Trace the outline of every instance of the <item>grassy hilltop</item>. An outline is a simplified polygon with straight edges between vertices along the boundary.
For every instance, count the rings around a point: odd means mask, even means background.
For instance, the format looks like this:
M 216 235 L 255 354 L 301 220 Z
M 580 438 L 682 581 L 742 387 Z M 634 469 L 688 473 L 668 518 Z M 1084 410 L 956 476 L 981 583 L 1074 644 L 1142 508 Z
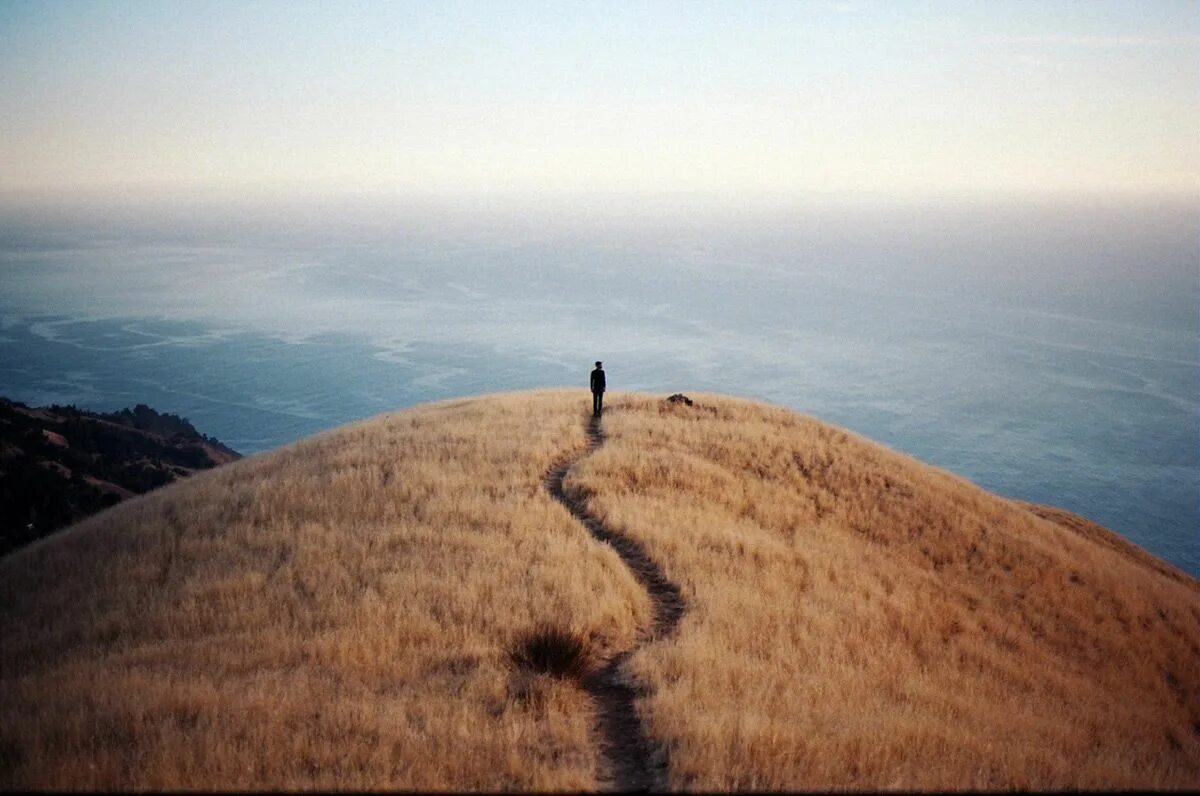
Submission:
M 311 788 L 590 789 L 614 783 L 614 750 L 597 738 L 597 689 L 582 684 L 614 655 L 633 694 L 632 715 L 665 785 L 698 789 L 1200 787 L 1200 583 L 1120 538 L 1073 514 L 999 498 L 955 476 L 803 415 L 753 402 L 699 394 L 693 407 L 635 394 L 611 393 L 600 448 L 588 446 L 586 394 L 557 389 L 451 401 L 380 416 L 206 472 L 115 507 L 0 560 L 0 786 L 59 788 Z M 685 610 L 669 634 L 653 635 L 657 605 L 620 554 L 585 531 L 579 512 L 642 550 L 677 589 Z M 531 666 L 531 633 L 576 644 L 575 676 L 553 676 Z M 570 458 L 561 486 L 574 507 L 554 500 L 546 475 Z

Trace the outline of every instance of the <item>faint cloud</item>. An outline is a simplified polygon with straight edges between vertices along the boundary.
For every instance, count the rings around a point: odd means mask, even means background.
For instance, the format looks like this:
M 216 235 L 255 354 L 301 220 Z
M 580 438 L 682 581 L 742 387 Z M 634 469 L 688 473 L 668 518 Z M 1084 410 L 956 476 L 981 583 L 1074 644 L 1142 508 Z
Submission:
M 1044 33 L 1028 35 L 996 35 L 980 37 L 980 41 L 985 43 L 1026 46 L 1073 46 L 1111 48 L 1153 48 L 1183 46 L 1200 46 L 1200 35 L 1185 34 L 1152 36 L 1136 35 L 1119 35 L 1105 36 Z
M 834 0 L 825 4 L 829 10 L 839 13 L 856 13 L 860 10 L 858 3 L 847 0 L 840 1 Z

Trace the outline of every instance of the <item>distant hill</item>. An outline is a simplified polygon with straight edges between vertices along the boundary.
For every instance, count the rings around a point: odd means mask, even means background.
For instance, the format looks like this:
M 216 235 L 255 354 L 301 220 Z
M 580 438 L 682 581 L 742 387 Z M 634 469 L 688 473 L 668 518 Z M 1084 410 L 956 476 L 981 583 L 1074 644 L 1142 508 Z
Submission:
M 112 413 L 95 413 L 67 406 L 32 407 L 0 397 L 0 556 L 136 494 L 141 494 L 201 470 L 238 459 L 240 455 L 213 438 L 200 433 L 185 419 L 169 413 L 160 413 L 143 404 Z
M 614 391 L 598 424 L 584 390 L 542 390 L 441 402 L 379 416 L 195 475 L 124 503 L 0 559 L 0 788 L 67 790 L 580 790 L 647 787 L 705 791 L 1196 789 L 1200 784 L 1200 582 L 1100 526 L 1065 511 L 1013 501 L 847 431 L 779 407 L 717 395 L 689 394 L 693 403 Z

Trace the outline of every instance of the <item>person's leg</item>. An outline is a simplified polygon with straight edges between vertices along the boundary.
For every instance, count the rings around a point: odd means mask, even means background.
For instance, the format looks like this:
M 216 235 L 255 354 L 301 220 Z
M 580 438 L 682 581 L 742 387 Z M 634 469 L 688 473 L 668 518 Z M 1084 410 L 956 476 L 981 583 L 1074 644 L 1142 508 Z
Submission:
M 598 408 L 599 394 L 593 391 L 593 417 L 598 413 Z
M 603 410 L 602 406 L 603 402 L 603 392 L 597 394 L 596 407 L 596 414 L 601 415 Z

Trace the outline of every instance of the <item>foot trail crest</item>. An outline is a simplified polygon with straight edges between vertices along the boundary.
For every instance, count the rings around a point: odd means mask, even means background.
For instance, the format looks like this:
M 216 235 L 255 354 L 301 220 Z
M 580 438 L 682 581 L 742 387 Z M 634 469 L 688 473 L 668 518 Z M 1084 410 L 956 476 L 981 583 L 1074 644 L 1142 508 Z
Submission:
M 569 470 L 605 443 L 600 417 L 593 415 L 587 424 L 588 448 L 584 453 L 563 460 L 550 470 L 545 479 L 546 490 L 583 525 L 592 537 L 611 546 L 651 598 L 655 616 L 653 625 L 643 631 L 634 646 L 617 654 L 580 683 L 596 704 L 599 741 L 602 757 L 607 763 L 609 786 L 617 792 L 663 790 L 667 787 L 666 760 L 656 759 L 655 747 L 647 736 L 634 706 L 639 690 L 622 671 L 624 664 L 638 648 L 671 635 L 686 610 L 679 587 L 669 580 L 640 543 L 607 526 L 589 510 L 583 497 L 567 493 L 563 484 Z

